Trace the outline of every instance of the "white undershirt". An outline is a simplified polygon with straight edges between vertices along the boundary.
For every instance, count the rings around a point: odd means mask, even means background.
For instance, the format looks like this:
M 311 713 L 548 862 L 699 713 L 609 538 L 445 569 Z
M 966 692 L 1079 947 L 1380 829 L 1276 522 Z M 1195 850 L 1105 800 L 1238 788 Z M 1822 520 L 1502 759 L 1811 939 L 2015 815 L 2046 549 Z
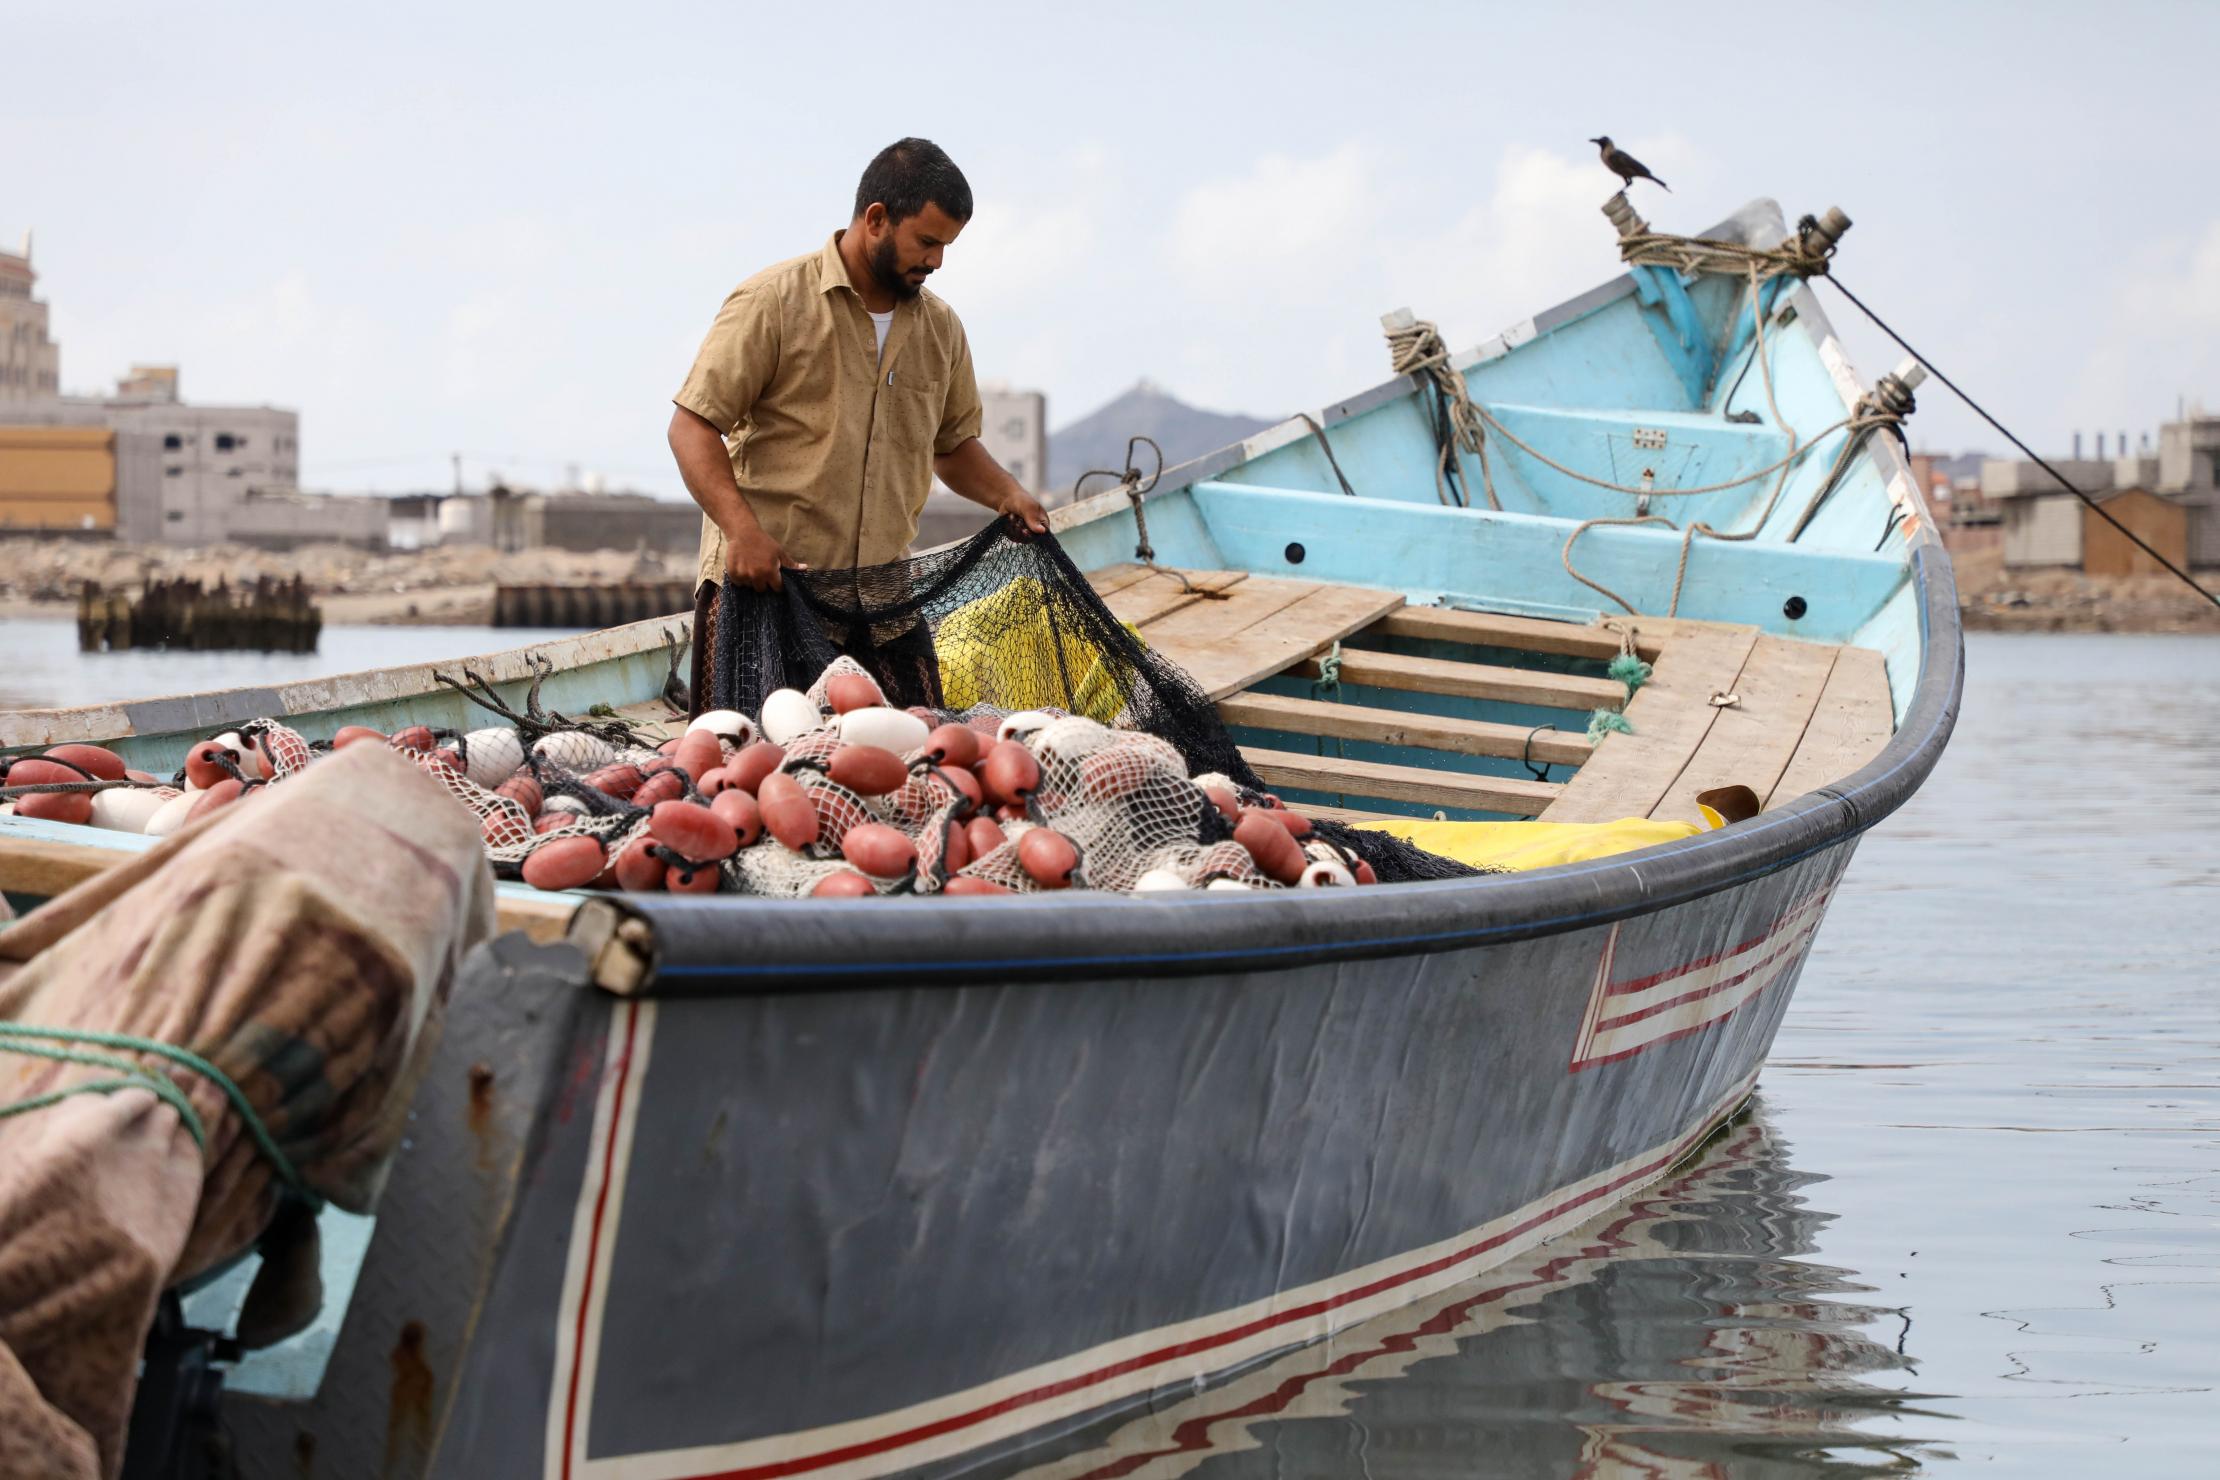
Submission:
M 874 326 L 879 357 L 883 360 L 884 352 L 894 315 L 894 311 L 890 310 L 884 313 L 866 311 Z

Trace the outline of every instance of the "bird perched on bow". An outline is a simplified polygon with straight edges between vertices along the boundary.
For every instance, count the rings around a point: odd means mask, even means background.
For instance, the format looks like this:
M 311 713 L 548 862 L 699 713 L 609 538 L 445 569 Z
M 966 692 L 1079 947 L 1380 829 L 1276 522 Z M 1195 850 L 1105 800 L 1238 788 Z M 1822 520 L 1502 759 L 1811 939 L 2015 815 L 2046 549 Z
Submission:
M 1648 179 L 1670 193 L 1670 187 L 1651 173 L 1640 161 L 1615 146 L 1607 135 L 1588 141 L 1599 146 L 1601 160 L 1605 166 L 1619 175 L 1623 186 L 1630 186 L 1637 179 Z

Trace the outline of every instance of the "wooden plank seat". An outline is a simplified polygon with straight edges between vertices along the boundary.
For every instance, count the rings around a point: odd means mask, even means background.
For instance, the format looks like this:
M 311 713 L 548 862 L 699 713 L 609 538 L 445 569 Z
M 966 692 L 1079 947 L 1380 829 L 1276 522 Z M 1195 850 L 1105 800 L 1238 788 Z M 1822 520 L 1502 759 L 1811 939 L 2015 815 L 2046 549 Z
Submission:
M 1594 746 L 1583 733 L 1535 729 L 1531 727 L 1297 698 L 1251 691 L 1229 696 L 1218 704 L 1219 715 L 1229 724 L 1328 738 L 1364 740 L 1390 745 L 1537 762 L 1546 765 L 1580 765 L 1589 758 Z
M 1299 788 L 1315 792 L 1409 802 L 1440 808 L 1500 812 L 1523 816 L 1537 816 L 1555 800 L 1563 789 L 1560 784 L 1402 765 L 1364 762 L 1344 758 L 1244 747 L 1241 754 L 1268 786 Z
M 1625 687 L 1615 680 L 1548 673 L 1501 665 L 1417 657 L 1345 648 L 1340 656 L 1339 677 L 1346 684 L 1574 710 L 1619 709 L 1626 701 Z M 1305 677 L 1318 678 L 1322 672 L 1316 659 L 1308 659 L 1293 670 Z
M 1407 607 L 1394 592 L 1217 571 L 1169 571 L 1124 564 L 1091 576 L 1111 608 L 1151 645 L 1195 676 L 1229 725 L 1286 734 L 1577 768 L 1563 783 L 1263 749 L 1243 753 L 1267 784 L 1321 794 L 1586 823 L 1635 816 L 1697 820 L 1697 795 L 1716 787 L 1744 784 L 1766 805 L 1778 805 L 1849 774 L 1877 754 L 1891 735 L 1893 714 L 1885 665 L 1877 652 L 1761 634 L 1754 627 L 1640 615 L 1587 625 L 1485 612 Z M 1351 687 L 1575 711 L 1621 710 L 1632 729 L 1591 742 L 1581 733 L 1254 691 L 1249 686 L 1273 674 L 1318 680 L 1328 650 L 1347 639 L 1408 639 L 1606 662 L 1630 646 L 1654 668 L 1630 701 L 1617 680 L 1452 658 L 1422 657 L 1345 644 L 1338 654 L 1338 680 Z

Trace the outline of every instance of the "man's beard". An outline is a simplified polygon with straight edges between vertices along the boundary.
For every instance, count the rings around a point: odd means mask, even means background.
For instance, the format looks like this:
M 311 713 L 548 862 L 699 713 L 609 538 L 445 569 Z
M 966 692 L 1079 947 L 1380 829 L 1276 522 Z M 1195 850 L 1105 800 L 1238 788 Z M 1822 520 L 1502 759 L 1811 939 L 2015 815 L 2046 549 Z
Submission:
M 922 285 L 909 280 L 900 267 L 894 238 L 890 235 L 869 255 L 868 264 L 872 275 L 879 285 L 900 300 L 912 300 L 922 292 Z

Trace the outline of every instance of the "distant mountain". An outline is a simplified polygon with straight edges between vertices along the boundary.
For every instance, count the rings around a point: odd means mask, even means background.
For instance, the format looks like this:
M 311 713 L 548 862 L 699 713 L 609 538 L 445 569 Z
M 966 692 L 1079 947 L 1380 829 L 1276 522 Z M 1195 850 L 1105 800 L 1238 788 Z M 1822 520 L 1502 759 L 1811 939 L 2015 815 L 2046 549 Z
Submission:
M 1061 495 L 1081 474 L 1091 469 L 1122 470 L 1129 437 L 1149 435 L 1162 447 L 1168 467 L 1234 443 L 1274 423 L 1263 418 L 1203 410 L 1186 404 L 1145 379 L 1095 412 L 1049 435 L 1049 487 Z M 1090 480 L 1089 492 L 1102 492 L 1101 480 Z

